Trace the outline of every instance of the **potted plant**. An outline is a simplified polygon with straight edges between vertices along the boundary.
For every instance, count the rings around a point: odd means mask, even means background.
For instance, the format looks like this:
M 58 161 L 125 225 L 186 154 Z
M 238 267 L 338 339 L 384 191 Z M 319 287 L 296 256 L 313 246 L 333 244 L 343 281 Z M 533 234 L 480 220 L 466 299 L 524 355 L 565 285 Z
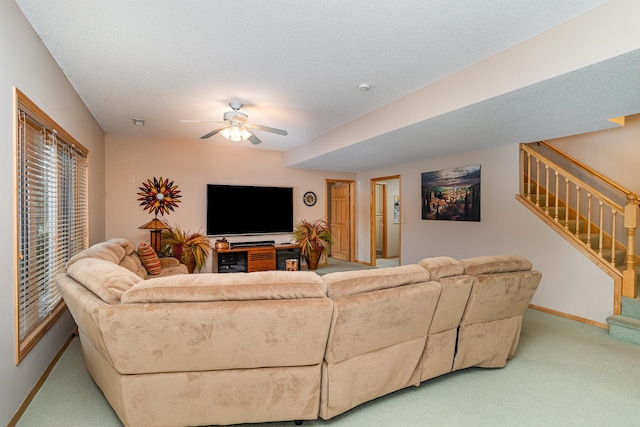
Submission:
M 200 232 L 192 233 L 188 230 L 181 229 L 179 225 L 163 231 L 161 243 L 163 250 L 166 254 L 174 257 L 187 266 L 190 274 L 196 269 L 199 271 L 203 268 L 212 249 L 212 245 L 208 237 Z
M 302 255 L 305 259 L 309 270 L 316 270 L 321 255 L 332 243 L 332 238 L 329 226 L 325 219 L 319 219 L 314 221 L 310 221 L 303 219 L 296 223 L 293 231 L 291 235 L 294 242 L 300 246 Z

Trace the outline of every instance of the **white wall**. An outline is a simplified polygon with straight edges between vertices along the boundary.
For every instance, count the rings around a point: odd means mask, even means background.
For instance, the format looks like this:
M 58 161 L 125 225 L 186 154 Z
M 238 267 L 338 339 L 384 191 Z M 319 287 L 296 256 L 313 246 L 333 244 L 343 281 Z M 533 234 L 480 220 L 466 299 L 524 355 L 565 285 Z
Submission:
M 72 136 L 90 150 L 90 235 L 93 242 L 103 240 L 104 233 L 104 134 L 13 1 L 1 1 L 0 6 L 0 117 L 0 175 L 4 184 L 0 188 L 0 199 L 7 201 L 15 201 L 15 151 L 14 122 L 15 114 L 13 96 L 14 87 L 18 88 Z M 7 204 L 0 227 L 0 233 L 6 237 L 0 251 L 0 346 L 3 350 L 0 354 L 0 424 L 6 425 L 22 403 L 50 362 L 72 332 L 74 325 L 70 316 L 67 312 L 31 351 L 19 365 L 15 365 L 14 269 L 17 262 L 13 237 L 16 229 L 14 216 L 15 206 L 14 202 Z
M 232 184 L 294 187 L 294 221 L 305 218 L 310 220 L 325 217 L 326 195 L 325 179 L 355 179 L 355 174 L 284 168 L 283 163 L 283 152 L 256 149 L 244 143 L 233 143 L 217 137 L 204 142 L 199 140 L 159 140 L 108 134 L 106 140 L 107 187 L 106 196 L 106 237 L 125 236 L 137 242 L 149 239 L 149 232 L 137 228 L 152 218 L 137 202 L 139 187 L 148 179 L 163 177 L 168 178 L 180 187 L 182 197 L 177 209 L 162 218 L 171 224 L 193 231 L 206 232 L 206 184 Z M 227 236 L 229 241 L 274 240 L 279 243 L 289 240 L 289 235 L 246 236 Z M 311 208 L 303 204 L 302 195 L 308 191 L 314 191 L 318 197 L 317 204 Z M 203 272 L 212 272 L 210 259 Z M 247 215 L 260 215 L 259 209 Z
M 609 178 L 630 190 L 640 194 L 640 173 L 638 173 L 640 156 L 640 114 L 626 117 L 626 125 L 617 128 L 594 132 L 568 137 L 549 140 L 550 144 L 556 147 Z
M 461 258 L 485 255 L 512 254 L 525 256 L 531 260 L 535 268 L 543 273 L 543 278 L 532 303 L 569 314 L 604 323 L 613 310 L 613 280 L 518 202 L 515 197 L 518 191 L 518 143 L 482 150 L 472 151 L 358 174 L 358 259 L 367 260 L 369 255 L 369 191 L 362 191 L 368 187 L 370 179 L 379 176 L 401 175 L 402 230 L 401 243 L 401 264 L 415 263 L 424 257 L 443 256 Z M 431 221 L 421 219 L 421 173 L 430 171 L 481 164 L 481 222 Z

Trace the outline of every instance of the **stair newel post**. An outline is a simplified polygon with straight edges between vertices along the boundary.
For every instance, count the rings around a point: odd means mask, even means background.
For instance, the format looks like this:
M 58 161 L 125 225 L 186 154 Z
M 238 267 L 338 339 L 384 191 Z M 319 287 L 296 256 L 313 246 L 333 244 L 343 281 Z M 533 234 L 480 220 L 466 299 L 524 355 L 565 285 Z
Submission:
M 635 250 L 635 234 L 638 223 L 638 208 L 639 206 L 638 197 L 634 192 L 627 194 L 627 202 L 625 206 L 624 222 L 624 226 L 627 231 L 627 242 L 625 262 L 625 268 L 623 272 L 622 296 L 630 298 L 637 298 L 637 277 L 634 266 Z

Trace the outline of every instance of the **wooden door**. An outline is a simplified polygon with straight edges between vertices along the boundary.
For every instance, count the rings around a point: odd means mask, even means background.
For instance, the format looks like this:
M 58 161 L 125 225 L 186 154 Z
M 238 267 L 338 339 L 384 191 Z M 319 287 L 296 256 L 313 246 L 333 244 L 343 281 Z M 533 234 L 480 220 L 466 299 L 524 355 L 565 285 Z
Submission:
M 336 259 L 350 261 L 349 243 L 350 239 L 350 208 L 349 203 L 350 199 L 348 183 L 335 183 L 331 185 L 331 217 L 331 227 L 333 242 L 331 249 L 331 256 Z

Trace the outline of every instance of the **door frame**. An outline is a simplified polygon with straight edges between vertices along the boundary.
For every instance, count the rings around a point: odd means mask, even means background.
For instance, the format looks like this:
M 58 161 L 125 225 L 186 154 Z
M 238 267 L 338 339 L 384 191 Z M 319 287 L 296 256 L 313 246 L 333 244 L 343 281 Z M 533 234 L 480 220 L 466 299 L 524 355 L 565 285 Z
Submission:
M 376 182 L 375 185 L 376 190 L 375 194 L 374 205 L 374 221 L 376 220 L 377 214 L 375 211 L 377 210 L 377 205 L 380 203 L 382 207 L 381 209 L 382 231 L 383 229 L 382 242 L 382 249 L 381 247 L 382 254 L 382 258 L 386 258 L 387 254 L 387 231 L 388 227 L 387 222 L 388 221 L 387 214 L 386 206 L 387 202 L 387 187 L 385 183 Z M 375 256 L 377 260 L 378 251 L 377 244 L 378 237 L 377 233 L 378 229 L 376 226 L 376 232 L 374 240 L 375 248 Z M 381 189 L 381 194 L 378 194 L 378 185 Z M 379 196 L 383 200 L 377 200 Z
M 400 219 L 398 234 L 399 243 L 398 252 L 398 259 L 401 260 L 401 255 L 402 247 L 401 243 L 402 229 L 402 188 L 401 175 L 391 175 L 393 176 L 388 176 L 372 178 L 370 180 L 370 238 L 370 258 L 369 265 L 374 266 L 376 265 L 376 230 L 375 219 L 376 211 L 375 213 L 376 195 L 376 184 L 381 181 L 398 180 L 398 185 L 400 196 Z
M 356 220 L 355 222 L 356 214 L 356 205 L 355 184 L 355 180 L 335 179 L 325 179 L 325 189 L 326 193 L 325 198 L 326 202 L 325 209 L 325 217 L 330 224 L 331 220 L 331 205 L 330 207 L 331 199 L 331 186 L 334 184 L 341 184 L 345 183 L 349 185 L 349 255 L 348 260 L 351 262 L 356 262 Z M 329 252 L 326 256 L 330 256 Z

